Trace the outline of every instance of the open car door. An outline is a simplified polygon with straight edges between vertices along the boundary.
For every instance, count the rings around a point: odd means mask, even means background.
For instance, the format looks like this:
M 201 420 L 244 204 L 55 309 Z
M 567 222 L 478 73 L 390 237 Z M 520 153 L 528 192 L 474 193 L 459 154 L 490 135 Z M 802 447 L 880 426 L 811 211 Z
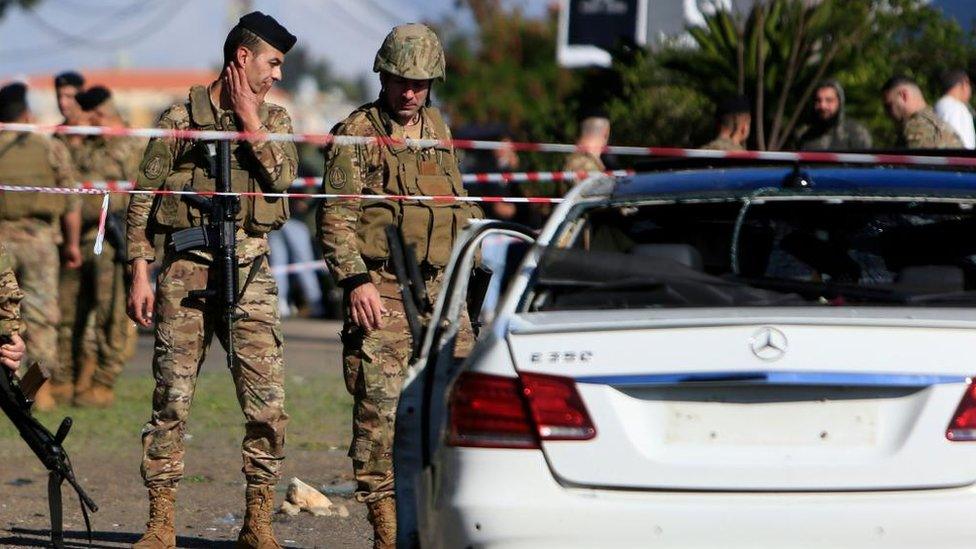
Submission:
M 502 236 L 531 245 L 535 240 L 534 233 L 530 228 L 514 223 L 495 221 L 477 221 L 471 223 L 458 237 L 445 273 L 444 284 L 434 306 L 427 329 L 422 331 L 421 343 L 408 369 L 397 409 L 394 445 L 394 464 L 397 511 L 397 547 L 419 547 L 417 495 L 419 490 L 430 491 L 431 477 L 430 473 L 431 459 L 439 447 L 446 404 L 444 397 L 448 386 L 460 370 L 464 361 L 454 359 L 454 351 L 461 313 L 468 304 L 469 288 L 478 252 L 485 239 L 491 236 Z M 502 277 L 504 272 L 495 272 L 492 277 Z

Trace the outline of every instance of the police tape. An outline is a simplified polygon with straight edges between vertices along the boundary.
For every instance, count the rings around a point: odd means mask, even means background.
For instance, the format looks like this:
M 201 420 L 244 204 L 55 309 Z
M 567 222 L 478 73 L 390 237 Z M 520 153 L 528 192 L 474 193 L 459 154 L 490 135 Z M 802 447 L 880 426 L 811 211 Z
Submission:
M 410 146 L 420 148 L 447 147 L 471 150 L 506 150 L 520 152 L 540 152 L 563 153 L 587 152 L 591 149 L 575 144 L 454 139 L 450 140 L 430 139 L 403 139 L 388 137 L 372 137 L 306 133 L 281 134 L 277 133 L 163 129 L 159 128 L 125 128 L 94 126 L 78 126 L 0 123 L 0 131 L 27 133 L 119 137 L 161 138 L 214 141 L 265 141 L 347 146 L 374 144 L 396 146 Z M 767 151 L 725 151 L 669 147 L 619 146 L 610 145 L 602 148 L 600 152 L 620 155 L 677 158 L 757 160 L 790 162 L 827 163 L 976 167 L 976 157 L 854 153 Z
M 631 176 L 637 173 L 633 170 L 608 170 L 606 171 L 552 171 L 479 173 L 462 175 L 462 182 L 466 184 L 478 184 L 499 183 L 504 184 L 534 182 L 557 182 L 581 180 L 593 175 L 605 175 L 613 177 L 622 177 Z M 104 181 L 87 181 L 82 183 L 82 188 L 89 189 L 104 189 L 112 191 L 129 190 L 134 188 L 134 182 L 123 180 L 106 180 Z M 302 177 L 294 180 L 290 188 L 295 189 L 320 187 L 322 183 L 322 177 Z
M 310 261 L 293 263 L 282 265 L 271 265 L 271 271 L 274 274 L 290 274 L 308 271 L 327 271 L 327 267 L 324 260 L 319 260 L 315 261 Z
M 71 194 L 94 195 L 120 194 L 141 195 L 168 195 L 223 196 L 318 199 L 345 201 L 373 200 L 410 201 L 446 203 L 456 202 L 482 203 L 501 203 L 557 204 L 562 202 L 563 198 L 535 197 L 469 196 L 437 195 L 352 194 L 328 193 L 296 193 L 284 192 L 278 193 L 191 191 L 96 188 L 68 188 L 10 185 L 0 185 L 0 192 L 34 192 L 46 194 Z

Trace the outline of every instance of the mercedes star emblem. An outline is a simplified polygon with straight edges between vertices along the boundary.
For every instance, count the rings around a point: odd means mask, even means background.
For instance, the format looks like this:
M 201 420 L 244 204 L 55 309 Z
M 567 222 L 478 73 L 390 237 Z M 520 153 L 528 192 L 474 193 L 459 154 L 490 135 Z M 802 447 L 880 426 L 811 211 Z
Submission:
M 763 327 L 756 331 L 750 339 L 750 348 L 753 354 L 762 360 L 769 361 L 777 360 L 783 356 L 787 350 L 788 344 L 787 338 L 780 330 L 770 327 Z

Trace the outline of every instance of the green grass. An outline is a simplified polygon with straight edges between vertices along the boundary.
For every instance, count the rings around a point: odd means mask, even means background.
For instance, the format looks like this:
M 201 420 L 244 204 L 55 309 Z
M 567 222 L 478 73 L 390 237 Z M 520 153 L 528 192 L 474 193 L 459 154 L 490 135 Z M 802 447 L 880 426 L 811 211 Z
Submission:
M 311 449 L 346 448 L 349 441 L 352 399 L 346 391 L 340 375 L 324 374 L 316 377 L 289 376 L 286 380 L 286 410 L 291 417 L 287 434 L 289 446 Z M 108 451 L 137 445 L 141 430 L 151 413 L 151 397 L 154 384 L 149 376 L 122 376 L 116 388 L 116 403 L 111 409 L 102 410 L 65 407 L 51 413 L 37 413 L 36 417 L 54 432 L 63 416 L 72 416 L 74 423 L 67 445 L 69 449 L 92 446 Z M 191 445 L 205 440 L 211 445 L 238 447 L 242 436 L 244 419 L 239 407 L 230 374 L 225 371 L 203 372 L 199 378 L 188 425 L 188 432 L 193 438 Z M 14 426 L 5 419 L 0 419 L 0 441 L 19 438 Z M 0 442 L 0 447 L 10 448 L 10 443 Z

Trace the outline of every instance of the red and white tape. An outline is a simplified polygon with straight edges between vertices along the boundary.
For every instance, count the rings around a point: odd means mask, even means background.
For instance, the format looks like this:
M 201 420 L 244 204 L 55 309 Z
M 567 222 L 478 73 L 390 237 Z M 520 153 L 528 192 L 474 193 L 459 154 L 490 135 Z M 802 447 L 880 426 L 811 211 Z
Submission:
M 94 188 L 63 188 L 11 185 L 0 185 L 0 192 L 32 192 L 52 194 L 81 194 L 94 195 L 117 194 L 168 195 L 227 196 L 258 196 L 268 198 L 294 198 L 340 200 L 383 200 L 449 203 L 453 202 L 514 203 L 557 204 L 563 202 L 562 198 L 535 197 L 465 196 L 407 195 L 375 194 L 300 193 L 229 192 L 225 193 L 202 191 L 185 191 Z
M 609 170 L 602 172 L 598 171 L 510 172 L 462 174 L 462 181 L 467 184 L 499 183 L 506 184 L 512 183 L 543 182 L 551 181 L 556 182 L 581 180 L 593 175 L 606 175 L 614 177 L 622 177 L 634 175 L 635 170 Z M 112 191 L 122 191 L 134 188 L 134 181 L 108 180 L 106 181 L 87 181 L 82 183 L 82 188 L 89 189 L 100 189 Z M 316 177 L 303 177 L 295 180 L 290 187 L 291 189 L 318 188 L 322 183 L 322 178 Z
M 228 140 L 273 141 L 317 144 L 356 145 L 375 144 L 408 145 L 423 148 L 442 146 L 476 150 L 509 150 L 525 152 L 575 153 L 585 150 L 575 144 L 471 140 L 458 139 L 452 140 L 404 140 L 385 137 L 367 137 L 326 134 L 284 134 L 162 129 L 158 128 L 127 128 L 0 123 L 0 131 L 47 134 L 92 135 L 116 137 L 165 138 L 188 140 Z M 606 146 L 602 152 L 620 155 L 684 158 L 763 160 L 793 162 L 906 165 L 925 165 L 967 167 L 976 167 L 976 157 L 851 153 L 764 151 L 723 151 L 666 147 L 622 146 Z

